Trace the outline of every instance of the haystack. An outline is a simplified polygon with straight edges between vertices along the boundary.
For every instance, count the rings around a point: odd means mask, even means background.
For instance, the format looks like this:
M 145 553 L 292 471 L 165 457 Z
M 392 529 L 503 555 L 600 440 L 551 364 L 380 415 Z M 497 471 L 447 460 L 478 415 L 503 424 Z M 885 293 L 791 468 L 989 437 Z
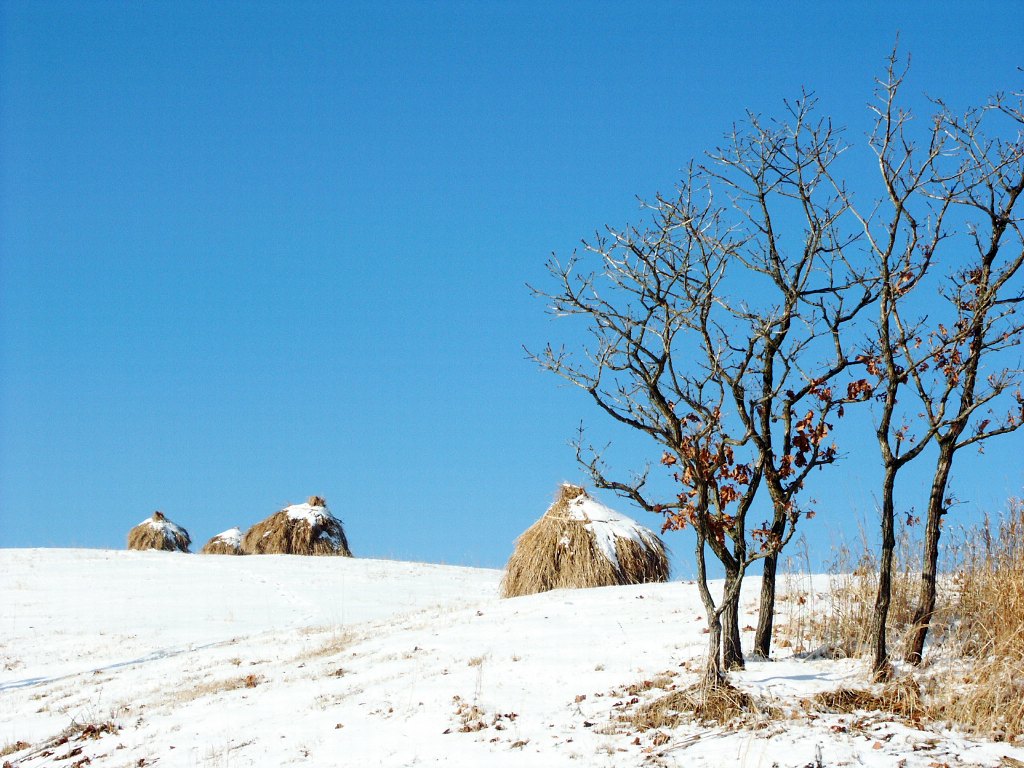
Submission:
M 556 500 L 543 516 L 519 537 L 507 565 L 501 588 L 501 597 L 513 597 L 562 588 L 581 588 L 666 581 L 670 575 L 665 546 L 658 536 L 633 520 L 612 510 L 593 499 L 579 486 L 564 484 L 559 490 Z
M 240 555 L 244 554 L 242 547 L 242 535 L 241 531 L 238 527 L 234 527 L 214 536 L 205 544 L 201 550 L 201 554 L 211 554 Z
M 352 556 L 341 522 L 328 511 L 325 499 L 312 495 L 306 503 L 289 506 L 250 528 L 243 537 L 242 548 L 246 554 L 283 554 Z
M 128 535 L 128 550 L 156 550 L 188 552 L 191 540 L 187 531 L 166 518 L 162 512 L 156 510 L 151 517 L 141 522 L 135 527 L 131 529 Z

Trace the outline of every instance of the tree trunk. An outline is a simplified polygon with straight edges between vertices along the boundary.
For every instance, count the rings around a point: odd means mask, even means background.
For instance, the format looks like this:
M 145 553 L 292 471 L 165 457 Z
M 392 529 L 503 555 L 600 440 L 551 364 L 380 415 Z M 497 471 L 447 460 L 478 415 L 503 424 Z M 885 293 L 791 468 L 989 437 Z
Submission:
M 892 569 L 895 546 L 894 519 L 894 494 L 896 467 L 886 466 L 883 484 L 882 511 L 882 537 L 878 589 L 871 627 L 870 638 L 873 659 L 872 666 L 873 677 L 878 681 L 888 680 L 892 671 L 886 645 L 887 621 L 891 600 Z
M 707 583 L 707 576 L 705 556 L 705 536 L 698 531 L 696 548 L 697 576 L 698 591 L 705 609 L 709 639 L 707 655 L 705 661 L 703 686 L 707 689 L 717 687 L 724 682 L 721 661 L 722 639 L 722 630 L 720 613 L 717 609 Z
M 703 677 L 703 682 L 706 687 L 711 688 L 717 687 L 724 682 L 723 668 L 721 661 L 722 637 L 722 627 L 720 616 L 717 611 L 712 611 L 708 617 L 708 648 Z
M 936 602 L 936 580 L 942 517 L 945 513 L 945 495 L 955 450 L 955 437 L 953 441 L 940 441 L 937 463 L 929 498 L 925 528 L 924 557 L 918 601 L 914 614 L 905 659 L 908 663 L 919 665 L 923 658 L 923 650 Z
M 752 651 L 755 656 L 765 660 L 769 658 L 772 637 L 776 591 L 776 581 L 777 555 L 773 554 L 764 558 L 757 626 Z
M 739 606 L 740 602 L 739 583 L 741 577 L 738 571 L 731 572 L 727 571 L 723 595 L 722 617 L 722 665 L 725 670 L 743 669 L 745 665 L 741 647 L 739 620 Z M 734 590 L 734 595 L 729 597 Z
M 758 613 L 758 623 L 754 640 L 753 655 L 763 659 L 768 659 L 770 655 L 774 618 L 774 609 L 776 597 L 776 578 L 778 559 L 778 553 L 773 553 L 764 558 L 762 580 Z M 785 518 L 777 516 L 773 524 L 772 533 L 780 540 L 785 531 Z

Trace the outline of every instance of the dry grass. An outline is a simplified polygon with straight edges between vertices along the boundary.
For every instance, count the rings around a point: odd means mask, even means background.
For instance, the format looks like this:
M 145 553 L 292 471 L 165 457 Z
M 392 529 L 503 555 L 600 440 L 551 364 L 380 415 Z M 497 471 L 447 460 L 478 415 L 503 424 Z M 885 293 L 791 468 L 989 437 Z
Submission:
M 809 562 L 804 567 L 809 573 L 799 574 L 791 570 L 785 577 L 787 584 L 777 601 L 774 637 L 778 647 L 792 649 L 794 653 L 813 652 L 835 658 L 858 657 L 868 652 L 870 645 L 870 629 L 877 592 L 879 566 L 876 553 L 869 544 L 863 531 L 857 553 L 844 544 L 839 547 L 830 566 L 830 590 L 824 594 L 815 594 L 810 587 Z M 904 527 L 897 538 L 888 623 L 891 651 L 898 654 L 911 621 L 919 583 L 920 561 L 915 554 L 916 544 Z M 949 620 L 948 602 L 942 602 L 935 619 L 936 634 L 940 634 Z
M 248 674 L 220 680 L 197 681 L 193 684 L 175 691 L 169 700 L 176 705 L 184 704 L 205 697 L 225 692 L 246 688 L 254 688 L 263 682 L 263 678 L 255 674 Z
M 583 488 L 566 484 L 560 488 L 556 500 L 543 516 L 517 539 L 514 551 L 508 562 L 501 586 L 501 597 L 514 597 L 563 588 L 580 588 L 667 581 L 669 572 L 668 561 L 663 543 L 652 532 L 643 545 L 633 539 L 617 538 L 615 547 L 618 563 L 613 563 L 602 553 L 593 533 L 583 521 L 568 517 L 568 503 L 574 499 L 586 495 Z
M 14 742 L 10 742 L 1 747 L 0 748 L 0 757 L 4 757 L 28 749 L 31 745 L 30 743 L 23 741 L 18 741 Z
M 756 711 L 754 698 L 728 683 L 724 683 L 710 688 L 699 684 L 683 689 L 672 691 L 640 706 L 628 721 L 636 730 L 643 732 L 651 729 L 674 728 L 686 721 L 695 720 L 699 722 L 725 724 Z
M 351 646 L 355 639 L 355 634 L 346 631 L 333 634 L 318 645 L 308 650 L 304 651 L 296 658 L 300 661 L 315 659 L 331 656 L 335 656 L 346 650 Z
M 995 525 L 989 520 L 963 537 L 962 562 L 954 579 L 958 594 L 953 609 L 957 622 L 955 631 L 942 643 L 939 651 L 951 657 L 965 659 L 966 665 L 952 665 L 941 685 L 937 685 L 933 708 L 936 717 L 957 723 L 992 738 L 1010 740 L 1024 736 L 1024 502 L 1016 500 L 1011 503 L 1008 515 Z
M 314 522 L 290 517 L 288 510 L 282 510 L 251 527 L 246 533 L 242 542 L 242 549 L 247 554 L 280 554 L 352 556 L 341 521 L 331 515 L 323 498 L 313 495 L 308 502 L 310 506 L 323 509 Z
M 928 709 L 918 683 L 911 676 L 904 676 L 887 683 L 878 694 L 869 690 L 853 689 L 841 689 L 823 692 L 815 695 L 812 700 L 816 708 L 830 712 L 847 713 L 858 711 L 877 711 L 895 715 L 909 719 L 916 719 L 927 714 Z
M 87 722 L 80 723 L 74 719 L 73 721 L 56 736 L 37 746 L 14 765 L 20 765 L 37 757 L 46 759 L 53 756 L 58 747 L 68 745 L 68 750 L 64 755 L 54 756 L 54 761 L 64 761 L 80 755 L 84 749 L 80 747 L 73 747 L 69 743 L 100 739 L 109 734 L 117 734 L 122 728 L 113 721 Z M 31 748 L 28 743 L 20 741 L 10 745 L 9 751 L 2 752 L 0 756 L 6 756 Z M 79 761 L 69 765 L 79 766 L 88 764 L 88 758 L 83 761 Z M 4 765 L 12 765 L 8 760 Z
M 947 532 L 943 539 L 946 577 L 940 577 L 937 610 L 930 627 L 924 668 L 911 670 L 917 681 L 905 676 L 877 692 L 845 690 L 815 696 L 814 705 L 834 710 L 878 710 L 914 719 L 924 718 L 948 723 L 979 735 L 1000 740 L 1024 739 L 1024 502 L 1012 501 L 1008 514 L 995 524 L 990 519 L 971 529 Z M 877 586 L 877 564 L 866 546 L 852 570 L 843 573 L 851 558 L 845 549 L 833 567 L 832 588 L 826 596 L 796 589 L 780 604 L 778 627 L 781 645 L 834 650 L 837 655 L 868 656 L 867 637 Z M 890 621 L 890 651 L 894 659 L 902 658 L 902 640 L 910 623 L 919 585 L 919 565 L 904 534 L 898 547 Z
M 184 528 L 164 525 L 151 525 L 150 520 L 158 524 L 171 522 L 158 510 L 153 514 L 152 518 L 131 529 L 128 535 L 128 550 L 155 550 L 188 552 L 191 541 L 190 536 Z
M 515 723 L 519 716 L 516 712 L 503 713 L 497 712 L 490 715 L 475 703 L 469 703 L 456 694 L 451 701 L 454 707 L 454 714 L 458 721 L 457 731 L 461 733 L 473 733 L 492 728 L 497 731 L 503 731 L 508 730 L 510 724 Z M 513 744 L 511 748 L 520 748 L 526 744 L 528 740 Z M 452 729 L 450 728 L 443 732 L 447 734 L 452 733 Z

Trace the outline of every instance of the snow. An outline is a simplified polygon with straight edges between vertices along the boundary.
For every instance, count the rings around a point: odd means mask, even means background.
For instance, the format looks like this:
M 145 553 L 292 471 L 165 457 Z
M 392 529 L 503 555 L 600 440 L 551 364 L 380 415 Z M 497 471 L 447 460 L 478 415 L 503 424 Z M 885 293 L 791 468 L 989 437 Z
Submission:
M 187 536 L 185 530 L 168 519 L 157 519 L 153 517 L 149 517 L 139 523 L 139 526 L 146 525 L 159 531 L 173 535 Z
M 0 549 L 0 749 L 16 768 L 87 765 L 91 768 L 229 766 L 524 766 L 538 768 L 589 766 L 808 766 L 820 753 L 822 765 L 997 767 L 1003 755 L 1024 761 L 1023 747 L 975 740 L 941 729 L 923 730 L 879 717 L 801 713 L 796 703 L 820 690 L 865 683 L 866 668 L 857 660 L 801 659 L 780 647 L 777 662 L 751 662 L 731 679 L 738 685 L 794 712 L 755 729 L 684 725 L 664 732 L 663 745 L 617 718 L 635 708 L 628 687 L 663 676 L 684 685 L 694 679 L 707 638 L 695 584 L 678 582 L 555 592 L 498 600 L 499 571 L 376 560 L 287 556 L 207 557 L 159 552 Z M 109 723 L 117 730 L 59 744 L 56 738 L 68 726 Z M 744 592 L 742 626 L 753 622 L 759 581 L 750 578 Z M 634 694 L 642 703 L 661 693 L 654 688 Z
M 307 503 L 302 503 L 286 507 L 283 511 L 287 513 L 290 519 L 307 522 L 311 525 L 318 524 L 322 524 L 325 520 L 334 519 L 324 506 L 314 506 Z
M 212 541 L 220 541 L 234 547 L 241 547 L 242 533 L 239 527 L 234 527 L 216 535 Z
M 595 540 L 603 555 L 618 569 L 618 559 L 616 548 L 616 539 L 630 539 L 648 548 L 653 544 L 654 534 L 634 520 L 613 510 L 584 494 L 569 501 L 567 515 L 571 519 L 583 521 L 588 529 L 593 532 Z

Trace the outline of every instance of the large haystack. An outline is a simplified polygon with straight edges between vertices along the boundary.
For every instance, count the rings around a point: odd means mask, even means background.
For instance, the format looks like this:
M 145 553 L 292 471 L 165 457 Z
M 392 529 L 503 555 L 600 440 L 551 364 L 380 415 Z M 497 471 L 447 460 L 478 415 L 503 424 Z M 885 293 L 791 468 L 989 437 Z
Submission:
M 238 527 L 234 527 L 223 532 L 213 537 L 205 544 L 201 550 L 201 554 L 241 555 L 245 553 L 242 548 L 242 535 L 241 531 Z
M 501 597 L 513 597 L 562 588 L 581 588 L 666 581 L 670 573 L 664 545 L 658 536 L 633 520 L 613 511 L 588 496 L 582 487 L 563 484 L 555 501 L 543 516 L 517 539 L 514 551 L 508 562 L 501 586 Z
M 325 500 L 317 496 L 311 496 L 307 503 L 289 506 L 250 528 L 243 537 L 242 548 L 246 554 L 283 554 L 352 556 L 341 522 L 328 511 Z
M 156 511 L 152 516 L 131 529 L 128 535 L 128 550 L 156 550 L 188 552 L 191 540 L 187 531 L 166 518 L 162 512 Z

